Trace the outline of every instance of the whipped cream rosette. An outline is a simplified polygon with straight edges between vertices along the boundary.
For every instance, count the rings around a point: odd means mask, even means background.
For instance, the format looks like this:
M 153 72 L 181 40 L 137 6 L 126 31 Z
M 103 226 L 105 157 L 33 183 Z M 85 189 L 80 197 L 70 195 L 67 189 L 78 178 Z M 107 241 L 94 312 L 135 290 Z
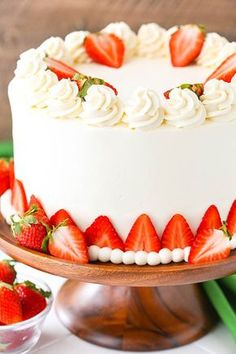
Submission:
M 145 57 L 151 58 L 160 57 L 166 56 L 168 54 L 168 50 L 166 45 L 167 31 L 156 23 L 148 23 L 150 24 L 145 24 L 141 26 L 138 32 L 138 38 L 139 42 L 138 47 L 138 55 Z
M 225 50 L 224 47 L 228 42 L 228 40 L 224 37 L 214 32 L 207 34 L 205 40 L 203 47 L 199 56 L 197 59 L 197 63 L 204 66 L 209 67 L 214 67 L 218 65 L 219 61 L 218 55 L 222 50 L 223 54 Z
M 69 54 L 66 48 L 65 43 L 63 39 L 59 37 L 50 37 L 43 42 L 38 49 L 44 53 L 48 56 L 53 58 L 59 60 L 69 63 L 71 62 L 71 59 Z
M 199 125 L 203 124 L 206 118 L 206 112 L 204 106 L 201 102 L 198 97 L 194 92 L 187 88 L 183 89 L 179 88 L 175 88 L 170 91 L 168 100 L 166 100 L 166 112 L 165 119 L 169 125 L 179 128 L 199 126 Z
M 128 59 L 135 55 L 137 50 L 138 40 L 137 36 L 125 22 L 114 22 L 116 23 L 111 23 L 105 27 L 102 31 L 102 32 L 109 33 L 113 33 L 123 41 L 125 45 L 125 59 Z
M 48 113 L 50 117 L 59 118 L 78 118 L 82 109 L 82 105 L 81 98 L 78 96 L 79 92 L 78 87 L 76 83 L 68 79 L 62 79 L 55 85 L 49 90 L 49 97 L 47 101 Z
M 117 97 L 112 89 L 106 86 L 102 85 L 92 85 L 88 90 L 83 103 L 83 111 L 80 115 L 84 122 L 90 125 L 97 126 L 97 127 L 112 126 L 120 122 L 123 115 L 123 106 L 119 98 Z
M 218 66 L 223 62 L 231 55 L 235 53 L 236 53 L 236 42 L 227 42 L 220 51 L 216 54 L 215 59 L 216 57 L 216 66 Z
M 201 95 L 201 100 L 206 109 L 207 114 L 207 118 L 219 122 L 230 121 L 236 119 L 236 91 L 232 84 L 222 81 L 223 80 L 212 79 L 207 82 L 204 86 L 204 92 L 202 96 Z
M 26 83 L 27 91 L 27 99 L 31 107 L 43 108 L 47 106 L 47 101 L 49 90 L 52 87 L 57 84 L 58 80 L 57 76 L 52 71 L 48 70 L 40 70 L 36 75 L 29 77 Z
M 71 56 L 72 59 L 74 63 L 86 63 L 91 62 L 91 58 L 88 56 L 84 46 L 84 41 L 86 37 L 89 33 L 88 31 L 76 31 L 69 33 L 65 38 L 65 46 Z
M 24 79 L 31 77 L 37 74 L 39 71 L 48 69 L 46 64 L 43 60 L 44 55 L 37 50 L 35 49 L 29 49 L 21 54 L 20 57 L 21 58 L 17 61 L 17 65 L 14 73 L 17 78 Z
M 160 102 L 159 96 L 157 94 L 154 90 L 138 87 L 131 98 L 126 105 L 125 110 L 126 115 L 123 119 L 124 122 L 127 123 L 130 128 L 144 130 L 153 129 L 158 127 L 162 124 L 164 117 L 164 112 Z

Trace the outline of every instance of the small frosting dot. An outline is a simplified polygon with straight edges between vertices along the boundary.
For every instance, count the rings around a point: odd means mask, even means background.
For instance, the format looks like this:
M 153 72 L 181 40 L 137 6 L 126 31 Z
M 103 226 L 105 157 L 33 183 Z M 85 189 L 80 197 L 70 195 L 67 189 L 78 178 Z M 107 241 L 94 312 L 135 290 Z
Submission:
M 143 251 L 137 251 L 135 254 L 135 262 L 136 264 L 141 266 L 146 264 L 147 262 L 147 252 Z
M 182 262 L 184 259 L 184 250 L 180 248 L 175 248 L 177 249 L 172 250 L 172 258 L 173 262 Z
M 171 250 L 167 249 L 168 248 L 164 248 L 160 250 L 159 253 L 160 259 L 162 264 L 167 264 L 171 262 L 172 260 L 172 254 Z
M 100 248 L 99 251 L 98 256 L 98 260 L 102 262 L 106 262 L 110 261 L 111 254 L 112 250 L 108 247 L 102 247 L 104 248 Z
M 148 253 L 147 257 L 147 261 L 148 265 L 153 266 L 160 264 L 160 262 L 161 262 L 159 253 L 155 252 L 151 252 L 149 253 Z
M 98 259 L 98 255 L 100 248 L 98 246 L 94 245 L 93 245 L 89 247 L 88 250 L 89 257 L 90 261 L 97 261 Z
M 111 253 L 110 261 L 115 264 L 119 264 L 122 263 L 123 253 L 123 251 L 119 249 L 113 249 Z
M 191 248 L 190 246 L 186 247 L 184 249 L 184 261 L 187 262 L 188 262 L 188 260 Z
M 123 255 L 122 259 L 124 264 L 128 265 L 130 264 L 134 264 L 135 262 L 135 252 L 133 251 L 126 251 L 128 252 L 124 252 Z

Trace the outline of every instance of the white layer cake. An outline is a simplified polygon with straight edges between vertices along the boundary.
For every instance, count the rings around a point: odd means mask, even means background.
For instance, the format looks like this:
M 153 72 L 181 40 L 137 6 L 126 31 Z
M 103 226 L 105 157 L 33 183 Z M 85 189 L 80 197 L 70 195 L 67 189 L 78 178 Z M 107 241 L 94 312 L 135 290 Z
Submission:
M 49 117 L 46 110 L 29 107 L 25 102 L 25 94 L 21 79 L 15 77 L 9 85 L 9 95 L 12 111 L 15 169 L 16 177 L 23 182 L 28 198 L 32 193 L 40 198 L 49 216 L 61 208 L 66 209 L 84 230 L 98 215 L 108 215 L 124 239 L 136 217 L 147 212 L 160 232 L 173 214 L 180 213 L 186 217 L 193 229 L 197 226 L 205 210 L 212 204 L 216 204 L 224 217 L 236 194 L 236 168 L 232 160 L 236 152 L 236 121 L 229 122 L 227 119 L 218 123 L 207 120 L 202 125 L 178 129 L 165 123 L 158 128 L 149 130 L 131 129 L 121 122 L 113 126 L 96 127 L 90 125 L 80 119 L 67 117 L 55 118 Z M 173 68 L 168 59 L 133 58 L 118 69 L 110 68 L 94 63 L 83 63 L 77 66 L 81 72 L 103 78 L 116 87 L 124 104 L 138 85 L 155 90 L 159 95 L 162 103 L 164 91 L 185 82 L 195 83 L 203 81 L 213 69 L 195 65 L 183 68 Z

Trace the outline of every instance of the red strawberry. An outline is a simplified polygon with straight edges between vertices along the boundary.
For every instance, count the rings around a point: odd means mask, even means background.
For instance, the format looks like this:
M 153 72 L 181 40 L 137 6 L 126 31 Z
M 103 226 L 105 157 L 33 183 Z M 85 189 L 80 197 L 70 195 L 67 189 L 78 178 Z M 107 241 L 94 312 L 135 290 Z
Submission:
M 41 220 L 38 220 L 36 216 L 37 210 L 33 207 L 25 213 L 20 219 L 16 221 L 12 217 L 12 229 L 13 233 L 17 240 L 22 246 L 39 251 L 45 251 L 44 246 L 44 241 L 48 233 L 47 225 L 42 224 Z
M 99 84 L 104 85 L 111 88 L 117 96 L 118 93 L 115 87 L 101 79 L 97 78 L 94 78 L 84 75 L 73 68 L 62 62 L 52 58 L 47 57 L 45 60 L 47 64 L 49 69 L 56 74 L 59 80 L 64 79 L 62 78 L 68 79 L 68 78 L 76 82 L 79 89 L 82 93 L 80 91 L 80 96 L 83 97 L 87 94 L 88 87 L 94 84 Z
M 197 231 L 197 234 L 202 232 L 204 230 L 220 229 L 222 226 L 222 224 L 219 212 L 216 206 L 215 205 L 211 205 L 207 210 L 204 215 L 200 224 Z
M 38 289 L 35 284 L 29 281 L 25 281 L 24 283 L 20 283 L 15 286 L 15 289 L 19 296 L 21 303 L 22 306 L 23 320 L 26 320 L 35 316 L 41 312 L 46 308 L 47 304 L 46 298 L 50 297 L 51 296 L 51 292 L 46 292 L 41 289 Z
M 9 162 L 3 159 L 0 159 L 0 196 L 4 194 L 4 192 L 10 188 L 10 184 L 9 169 Z
M 125 251 L 133 250 L 131 251 L 137 251 L 141 250 L 149 252 L 153 251 L 158 252 L 161 248 L 161 243 L 157 233 L 151 220 L 148 215 L 142 214 L 137 218 L 130 231 L 126 240 L 125 245 Z
M 16 272 L 14 266 L 14 260 L 13 262 L 10 260 L 3 260 L 1 261 L 0 262 L 0 282 L 8 283 L 9 284 L 13 284 L 15 280 L 16 276 Z
M 73 79 L 74 75 L 78 73 L 75 69 L 60 61 L 52 58 L 47 57 L 46 59 L 45 57 L 45 61 L 49 69 L 56 74 L 59 80 L 60 80 L 64 78 L 68 78 Z
M 188 262 L 194 264 L 199 264 L 210 263 L 213 261 L 220 260 L 224 259 L 228 257 L 231 249 L 229 241 L 229 237 L 221 230 L 209 229 L 202 229 L 197 235 L 194 240 L 190 253 Z
M 65 223 L 64 227 L 65 226 L 73 225 L 76 226 L 76 224 L 72 217 L 70 215 L 66 210 L 63 209 L 59 209 L 55 214 L 51 216 L 50 220 L 50 224 L 56 227 L 63 223 Z
M 14 168 L 14 161 L 12 160 L 10 160 L 9 165 L 9 172 L 10 184 L 10 188 L 12 191 L 14 184 L 15 179 Z
M 236 53 L 235 53 L 231 55 L 218 66 L 214 71 L 206 80 L 206 82 L 212 79 L 216 79 L 221 80 L 228 82 L 231 82 L 231 80 L 236 73 Z
M 199 25 L 190 24 L 186 25 L 180 27 L 177 31 L 173 33 L 170 39 L 169 45 L 170 49 L 171 61 L 173 66 L 180 67 L 186 66 L 192 63 L 199 55 L 202 49 L 204 43 L 205 37 L 205 30 Z
M 184 248 L 192 245 L 194 238 L 194 236 L 186 220 L 182 215 L 178 214 L 175 214 L 171 219 L 166 226 L 162 236 L 161 241 L 162 248 L 167 248 L 171 250 L 172 250 L 176 248 Z
M 228 215 L 227 218 L 226 225 L 229 233 L 232 237 L 236 232 L 236 201 L 235 199 L 231 207 Z
M 22 308 L 21 304 L 20 299 L 17 293 L 13 288 L 13 287 L 8 284 L 4 283 L 0 283 L 0 322 L 6 325 L 7 325 L 20 322 L 23 320 L 22 312 Z
M 11 202 L 16 211 L 20 214 L 18 215 L 23 215 L 28 209 L 28 204 L 26 195 L 24 187 L 22 182 L 16 179 L 14 181 L 12 192 Z
M 50 225 L 50 223 L 45 211 L 44 210 L 42 205 L 40 201 L 33 195 L 32 195 L 30 199 L 29 206 L 29 210 L 31 210 L 31 214 L 34 215 L 35 218 L 42 223 L 48 225 Z
M 50 254 L 56 257 L 67 260 L 72 261 L 79 264 L 88 263 L 89 259 L 88 258 L 88 253 L 86 241 L 84 235 L 79 228 L 73 225 L 68 226 L 62 226 L 57 228 L 52 231 L 48 238 L 48 249 Z
M 86 229 L 85 234 L 89 246 L 92 245 L 96 245 L 100 247 L 109 247 L 112 249 L 119 249 L 123 250 L 124 246 L 123 242 L 119 236 L 117 232 L 107 216 L 100 216 Z
M 88 55 L 96 62 L 112 67 L 118 68 L 122 65 L 124 57 L 125 47 L 123 41 L 119 38 L 113 34 L 101 33 L 95 33 L 93 34 L 89 34 L 86 38 L 84 44 Z

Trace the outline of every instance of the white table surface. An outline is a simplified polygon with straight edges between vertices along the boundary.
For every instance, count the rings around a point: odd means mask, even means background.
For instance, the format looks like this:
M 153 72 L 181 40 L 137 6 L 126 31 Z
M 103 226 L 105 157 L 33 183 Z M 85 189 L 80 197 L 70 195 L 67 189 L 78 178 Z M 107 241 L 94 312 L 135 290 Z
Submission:
M 81 340 L 72 334 L 66 329 L 62 325 L 57 318 L 53 307 L 45 322 L 41 337 L 38 343 L 29 353 L 46 354 L 66 354 L 64 353 L 73 354 L 122 354 L 122 351 L 112 350 L 96 346 L 93 345 Z M 236 344 L 228 331 L 224 325 L 221 322 L 217 327 L 208 334 L 200 339 L 189 345 L 188 345 L 174 349 L 161 351 L 152 352 L 153 354 L 157 353 L 164 354 L 236 354 Z M 51 275 L 42 272 L 28 267 L 24 265 L 18 265 L 18 269 L 30 273 L 34 277 L 41 278 L 49 284 L 55 297 L 65 279 Z M 0 253 L 0 258 L 4 258 L 4 254 Z

